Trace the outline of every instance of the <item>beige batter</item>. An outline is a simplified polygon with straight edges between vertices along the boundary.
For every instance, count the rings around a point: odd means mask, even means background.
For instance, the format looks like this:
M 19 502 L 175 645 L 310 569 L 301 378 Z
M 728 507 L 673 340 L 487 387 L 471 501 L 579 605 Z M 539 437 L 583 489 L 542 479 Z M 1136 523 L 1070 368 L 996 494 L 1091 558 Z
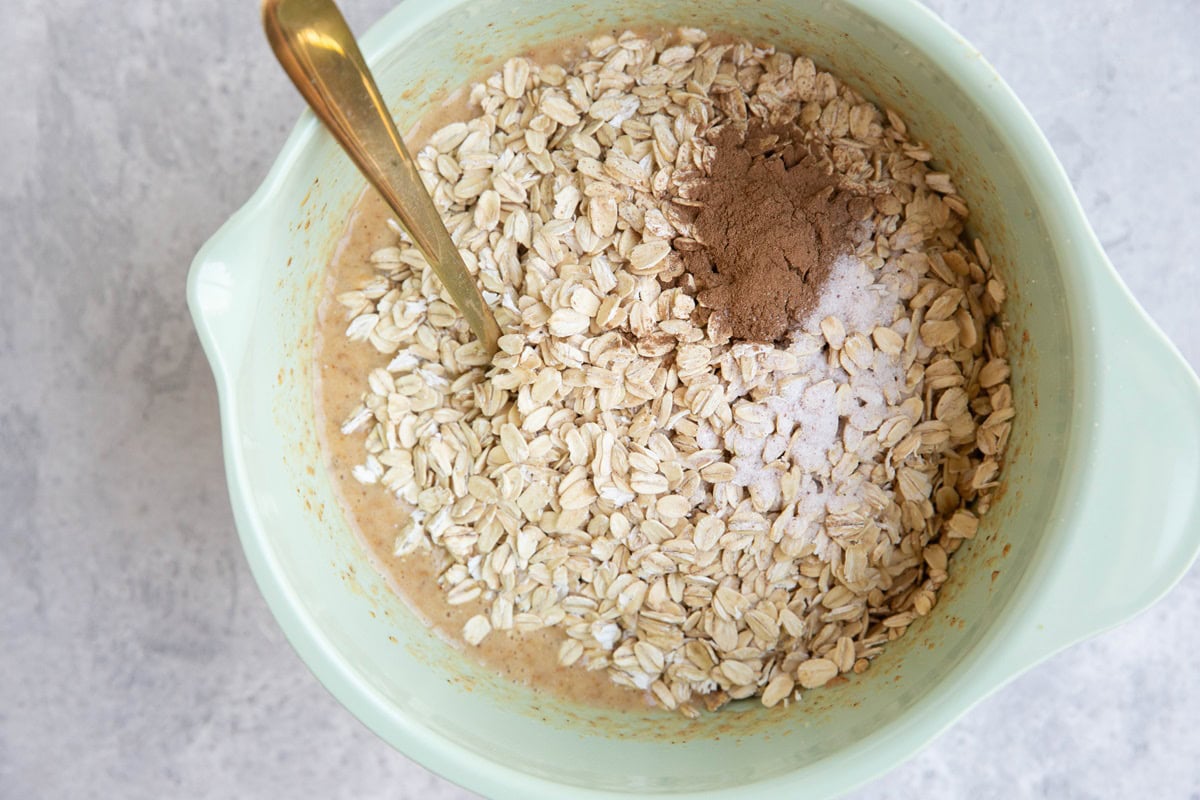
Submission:
M 514 681 L 591 706 L 646 709 L 644 694 L 613 684 L 604 671 L 588 671 L 581 667 L 563 668 L 557 665 L 557 652 L 565 634 L 554 628 L 528 634 L 497 631 L 476 648 L 465 644 L 460 635 L 465 620 L 486 610 L 480 601 L 450 607 L 435 577 L 447 564 L 434 560 L 445 555 L 419 551 L 399 559 L 392 555 L 397 529 L 405 515 L 396 497 L 379 485 L 362 485 L 351 476 L 351 469 L 365 459 L 364 432 L 343 436 L 339 424 L 359 406 L 368 372 L 385 366 L 391 359 L 364 342 L 351 342 L 345 335 L 345 310 L 335 299 L 338 294 L 359 288 L 373 273 L 368 258 L 374 250 L 395 244 L 396 236 L 385 224 L 391 212 L 374 190 L 368 190 L 355 205 L 347 235 L 339 244 L 330 268 L 325 292 L 318 311 L 316 354 L 316 403 L 323 456 L 351 526 L 369 550 L 378 569 L 386 576 L 394 590 L 423 618 L 450 641 Z

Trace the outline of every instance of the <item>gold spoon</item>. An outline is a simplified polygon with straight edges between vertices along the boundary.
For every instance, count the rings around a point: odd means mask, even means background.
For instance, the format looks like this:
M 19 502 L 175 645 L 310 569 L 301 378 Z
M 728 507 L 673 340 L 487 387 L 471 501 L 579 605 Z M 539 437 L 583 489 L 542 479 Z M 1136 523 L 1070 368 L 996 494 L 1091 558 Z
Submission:
M 262 0 L 262 18 L 267 37 L 281 65 L 315 113 L 386 202 L 447 289 L 453 301 L 489 354 L 497 353 L 498 325 L 449 235 L 398 132 L 371 73 L 340 10 L 332 0 Z

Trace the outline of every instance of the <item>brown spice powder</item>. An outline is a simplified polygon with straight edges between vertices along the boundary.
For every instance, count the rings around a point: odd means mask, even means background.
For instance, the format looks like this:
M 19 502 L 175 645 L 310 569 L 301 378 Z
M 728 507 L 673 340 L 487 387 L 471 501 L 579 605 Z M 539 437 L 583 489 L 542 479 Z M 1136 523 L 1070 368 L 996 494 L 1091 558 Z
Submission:
M 799 144 L 799 135 L 789 127 L 766 128 L 756 123 L 744 132 L 731 125 L 721 128 L 713 140 L 715 155 L 707 178 L 695 183 L 683 201 L 700 207 L 693 221 L 693 235 L 700 248 L 683 252 L 684 267 L 695 277 L 699 303 L 723 319 L 735 339 L 772 343 L 785 337 L 791 326 L 814 308 L 836 257 L 851 250 L 857 226 L 851 206 L 855 196 L 838 188 L 836 177 Z

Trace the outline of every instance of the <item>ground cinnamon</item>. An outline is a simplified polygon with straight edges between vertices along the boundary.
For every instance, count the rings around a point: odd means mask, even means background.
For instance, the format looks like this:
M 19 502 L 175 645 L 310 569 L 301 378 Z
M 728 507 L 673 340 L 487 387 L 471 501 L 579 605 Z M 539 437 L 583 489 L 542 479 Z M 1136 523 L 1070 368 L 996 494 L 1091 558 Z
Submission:
M 850 206 L 854 196 L 838 188 L 837 181 L 820 162 L 798 143 L 798 137 L 788 128 L 767 129 L 756 124 L 744 131 L 728 125 L 714 137 L 715 156 L 706 178 L 696 183 L 685 200 L 699 208 L 693 222 L 693 237 L 700 247 L 683 252 L 684 266 L 695 277 L 699 304 L 724 318 L 733 338 L 770 343 L 782 339 L 794 322 L 803 318 L 815 306 L 834 260 L 851 248 L 856 225 Z

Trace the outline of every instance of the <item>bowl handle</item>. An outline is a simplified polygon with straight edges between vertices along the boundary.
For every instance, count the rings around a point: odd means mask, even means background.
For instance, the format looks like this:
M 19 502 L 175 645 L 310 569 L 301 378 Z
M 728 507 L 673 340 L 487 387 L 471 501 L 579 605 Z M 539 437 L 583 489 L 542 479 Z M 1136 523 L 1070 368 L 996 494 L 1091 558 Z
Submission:
M 193 260 L 187 283 L 187 301 L 200 339 L 217 379 L 219 390 L 229 386 L 239 370 L 247 348 L 257 305 L 263 271 L 257 267 L 265 256 L 262 251 L 260 234 L 255 233 L 248 208 L 243 208 L 227 221 L 203 246 Z
M 1096 273 L 1088 301 L 1092 318 L 1101 321 L 1091 330 L 1075 334 L 1089 336 L 1097 352 L 1075 385 L 1087 395 L 1077 407 L 1092 410 L 1073 421 L 1083 452 L 1069 461 L 1085 471 L 1081 487 L 1058 513 L 1073 520 L 1066 542 L 1050 560 L 1049 572 L 1027 611 L 1021 614 L 1024 630 L 1016 632 L 1028 666 L 1077 641 L 1125 621 L 1163 597 L 1186 573 L 1200 550 L 1200 382 L 1182 357 L 1129 294 L 1097 242 L 1093 241 L 1094 256 L 1086 267 Z

